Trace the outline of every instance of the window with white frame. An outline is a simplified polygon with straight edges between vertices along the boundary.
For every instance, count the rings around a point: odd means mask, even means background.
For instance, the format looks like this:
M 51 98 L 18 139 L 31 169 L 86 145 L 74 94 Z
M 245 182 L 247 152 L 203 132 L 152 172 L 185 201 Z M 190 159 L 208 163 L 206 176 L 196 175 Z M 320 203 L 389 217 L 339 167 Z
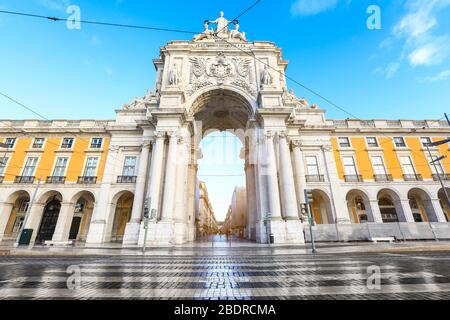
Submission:
M 318 160 L 316 156 L 307 156 L 306 158 L 307 174 L 312 176 L 316 176 L 319 175 L 320 172 L 319 171 Z
M 38 157 L 31 157 L 27 159 L 22 173 L 22 176 L 27 177 L 33 177 L 35 172 L 36 167 L 38 162 Z
M 338 138 L 339 144 L 339 146 L 342 148 L 347 148 L 351 147 L 350 141 L 348 137 L 340 137 Z
M 98 158 L 96 157 L 88 157 L 86 161 L 86 164 L 84 174 L 85 177 L 95 177 L 96 175 L 96 171 L 98 162 Z
M 366 139 L 367 145 L 368 147 L 373 148 L 379 147 L 378 142 L 376 137 L 367 137 Z
M 136 162 L 136 156 L 128 156 L 126 157 L 125 158 L 123 172 L 123 176 L 127 177 L 131 177 L 135 176 Z
M 14 148 L 14 146 L 16 142 L 16 138 L 6 138 L 4 143 L 6 144 L 6 148 Z
M 420 140 L 422 144 L 423 147 L 428 147 L 426 146 L 430 147 L 432 142 L 431 138 L 429 137 L 421 137 Z
M 35 138 L 33 143 L 32 148 L 37 149 L 42 149 L 45 141 L 45 138 Z
M 414 175 L 416 174 L 414 166 L 412 160 L 410 156 L 401 156 L 400 158 L 400 162 L 402 167 L 403 173 L 406 175 Z
M 395 147 L 399 148 L 403 148 L 407 146 L 406 145 L 405 141 L 403 137 L 394 137 L 394 141 Z
M 437 161 L 435 160 L 439 158 L 439 156 L 431 156 L 431 161 L 433 162 L 434 160 L 434 165 L 432 162 L 431 166 L 434 173 L 440 175 L 444 175 L 445 173 L 445 172 L 440 161 Z
M 373 156 L 371 159 L 374 172 L 375 175 L 385 175 L 387 174 L 383 159 L 381 156 Z
M 103 141 L 103 138 L 93 138 L 92 137 L 91 142 L 90 148 L 93 149 L 101 149 Z
M 5 171 L 7 163 L 8 163 L 8 157 L 0 157 L 0 176 L 4 176 Z
M 74 139 L 72 138 L 64 138 L 62 142 L 61 147 L 63 149 L 71 149 L 73 147 Z
M 64 177 L 65 175 L 66 170 L 68 162 L 68 157 L 58 157 L 56 161 L 55 166 L 53 173 L 53 176 L 56 177 Z
M 344 168 L 344 174 L 347 176 L 355 176 L 357 175 L 357 171 L 354 159 L 352 156 L 344 156 L 342 160 Z

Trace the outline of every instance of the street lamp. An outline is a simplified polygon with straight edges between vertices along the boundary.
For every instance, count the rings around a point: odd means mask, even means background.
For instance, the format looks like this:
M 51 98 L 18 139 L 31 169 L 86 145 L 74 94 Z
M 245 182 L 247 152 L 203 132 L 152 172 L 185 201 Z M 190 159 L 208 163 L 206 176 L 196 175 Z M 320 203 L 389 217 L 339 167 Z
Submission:
M 434 168 L 439 181 L 441 185 L 447 201 L 447 204 L 450 208 L 450 198 L 447 190 L 444 184 L 440 174 L 437 168 L 436 162 L 437 163 L 438 163 L 442 160 L 448 157 L 442 156 L 437 158 L 433 160 L 433 157 L 429 148 L 430 146 L 435 147 L 450 143 L 450 138 L 449 138 L 447 139 L 426 144 L 426 146 L 429 156 L 431 160 L 430 164 L 432 164 Z

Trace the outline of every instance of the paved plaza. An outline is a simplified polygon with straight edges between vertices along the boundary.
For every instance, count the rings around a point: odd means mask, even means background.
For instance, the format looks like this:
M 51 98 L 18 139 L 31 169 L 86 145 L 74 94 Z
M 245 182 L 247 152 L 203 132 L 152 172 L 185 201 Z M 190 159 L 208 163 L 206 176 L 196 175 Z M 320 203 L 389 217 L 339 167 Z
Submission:
M 312 256 L 306 248 L 281 248 L 247 245 L 228 247 L 223 244 L 213 248 L 205 244 L 189 248 L 150 249 L 147 255 L 142 255 L 138 249 L 130 249 L 112 254 L 113 249 L 95 249 L 95 256 L 69 255 L 62 250 L 58 255 L 45 256 L 46 252 L 35 248 L 36 256 L 21 256 L 13 255 L 0 257 L 0 299 L 211 299 L 215 300 L 300 299 L 450 299 L 450 252 L 432 252 L 387 252 L 362 252 L 349 245 L 343 254 L 344 246 L 319 247 L 319 254 Z M 364 251 L 370 247 L 361 247 Z

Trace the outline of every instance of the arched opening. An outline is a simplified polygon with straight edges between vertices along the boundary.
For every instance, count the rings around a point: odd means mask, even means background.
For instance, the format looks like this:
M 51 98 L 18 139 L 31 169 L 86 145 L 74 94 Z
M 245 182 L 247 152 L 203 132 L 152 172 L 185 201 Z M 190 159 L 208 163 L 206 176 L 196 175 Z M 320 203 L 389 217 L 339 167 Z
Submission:
M 374 221 L 370 205 L 369 199 L 365 193 L 359 190 L 352 190 L 347 193 L 346 199 L 349 215 L 351 222 L 356 224 L 361 223 L 373 222 Z
M 54 234 L 58 219 L 61 208 L 61 198 L 58 197 L 58 195 L 53 195 L 47 202 L 44 209 L 40 225 L 38 231 L 36 239 L 36 244 L 43 244 L 47 241 L 52 240 Z
M 126 225 L 131 219 L 131 214 L 133 205 L 134 195 L 130 192 L 126 191 L 114 197 L 118 200 L 113 201 L 114 219 L 112 224 L 111 237 L 111 242 L 122 242 L 125 231 Z
M 8 212 L 2 213 L 1 214 L 9 215 L 4 217 L 6 225 L 4 225 L 3 240 L 7 241 L 10 240 L 15 240 L 18 236 L 19 232 L 23 225 L 26 213 L 28 209 L 30 200 L 30 196 L 28 192 L 24 191 L 18 191 L 10 196 L 7 202 L 12 205 L 12 208 L 7 206 L 6 208 Z
M 408 196 L 409 202 L 414 219 L 415 222 L 426 222 L 430 221 L 434 222 L 438 221 L 437 218 L 436 213 L 433 207 L 430 196 L 423 190 L 418 188 L 414 188 L 408 192 Z
M 204 234 L 206 229 L 210 230 L 209 238 L 218 241 L 226 241 L 230 234 L 236 239 L 256 239 L 255 229 L 256 217 L 256 200 L 254 196 L 254 174 L 249 155 L 252 147 L 246 136 L 246 131 L 249 127 L 249 120 L 253 118 L 253 110 L 248 100 L 242 95 L 230 90 L 221 89 L 208 91 L 197 98 L 192 105 L 191 112 L 196 122 L 194 145 L 197 152 L 193 158 L 198 167 L 196 183 L 197 189 L 195 220 L 196 219 L 197 236 Z M 206 220 L 212 225 L 207 227 L 203 225 Z M 204 197 L 207 193 L 207 201 Z
M 92 214 L 94 207 L 95 199 L 92 193 L 85 191 L 87 192 L 82 192 L 74 197 L 72 203 L 75 203 L 74 209 L 73 216 L 70 228 L 69 235 L 69 240 L 78 241 L 85 241 L 89 230 Z
M 332 211 L 331 201 L 328 195 L 324 192 L 320 190 L 313 190 L 312 195 L 313 193 L 313 200 L 312 207 L 313 217 L 316 224 L 333 224 L 334 222 Z
M 399 222 L 399 217 L 403 212 L 399 199 L 398 195 L 393 191 L 388 189 L 384 189 L 379 192 L 377 197 L 378 201 L 378 204 L 383 223 L 392 223 Z
M 441 188 L 438 192 L 438 197 L 440 204 L 441 207 L 444 213 L 445 217 L 448 223 L 450 220 L 450 205 L 445 194 L 444 190 Z M 450 190 L 449 188 L 445 188 L 447 189 L 447 193 L 450 194 Z

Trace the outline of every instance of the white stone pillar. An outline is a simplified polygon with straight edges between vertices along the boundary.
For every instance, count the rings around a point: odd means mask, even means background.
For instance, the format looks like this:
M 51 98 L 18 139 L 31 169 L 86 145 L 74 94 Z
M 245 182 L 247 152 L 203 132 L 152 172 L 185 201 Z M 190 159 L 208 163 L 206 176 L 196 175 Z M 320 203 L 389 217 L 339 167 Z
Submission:
M 447 220 L 444 212 L 441 206 L 439 199 L 431 199 L 430 202 L 430 206 L 432 206 L 433 207 L 437 222 L 447 222 Z
M 176 161 L 177 168 L 176 169 L 176 189 L 174 203 L 175 201 L 174 216 L 174 234 L 173 243 L 178 244 L 184 244 L 188 239 L 188 227 L 187 210 L 188 212 L 187 203 L 189 189 L 188 186 L 188 175 L 189 163 L 190 145 L 188 137 L 180 137 L 178 140 L 178 155 Z
M 165 178 L 164 189 L 163 197 L 164 197 L 162 209 L 162 221 L 170 221 L 174 218 L 173 213 L 174 205 L 174 201 L 176 169 L 176 161 L 178 142 L 178 136 L 176 132 L 170 134 L 169 146 L 167 158 Z
M 368 222 L 379 223 L 383 223 L 383 222 L 380 210 L 379 208 L 378 199 L 370 199 L 369 202 L 370 203 L 371 219 L 371 220 L 373 220 Z
M 303 156 L 300 149 L 301 144 L 299 141 L 295 141 L 291 144 L 293 145 L 293 149 L 295 168 L 295 177 L 297 197 L 298 202 L 299 202 L 298 206 L 299 210 L 301 208 L 300 204 L 306 203 L 304 192 L 306 188 L 306 174 Z
M 279 133 L 279 144 L 280 166 L 280 178 L 282 187 L 281 188 L 282 209 L 283 217 L 288 220 L 297 220 L 299 219 L 297 202 L 296 195 L 293 172 L 290 152 L 287 140 L 286 133 Z
M 24 229 L 33 229 L 32 238 L 31 236 L 30 244 L 34 244 L 36 238 L 39 231 L 40 224 L 43 216 L 43 212 L 46 204 L 42 204 L 38 202 L 37 202 L 33 204 L 30 212 L 25 226 Z
M 126 226 L 123 241 L 123 245 L 130 245 L 137 244 L 139 236 L 139 229 L 143 214 L 143 206 L 145 195 L 145 190 L 147 177 L 148 167 L 148 159 L 149 161 L 151 142 L 149 141 L 144 141 L 139 159 L 139 164 L 138 166 L 136 184 L 132 211 L 130 220 Z
M 51 241 L 55 244 L 61 243 L 62 244 L 66 243 L 69 239 L 69 234 L 73 219 L 75 208 L 75 204 L 71 203 L 62 203 L 57 223 L 53 237 Z
M 402 199 L 398 200 L 395 200 L 394 203 L 398 218 L 399 218 L 399 222 L 407 222 L 411 223 L 415 222 L 413 214 L 410 206 L 409 199 Z
M 274 147 L 273 136 L 269 131 L 266 135 L 266 142 L 267 162 L 268 160 L 267 167 L 268 193 L 269 193 L 269 209 L 271 214 L 272 220 L 281 220 L 282 217 L 281 214 L 280 195 L 279 188 L 277 171 L 275 151 Z
M 0 203 L 0 242 L 1 242 L 4 236 L 9 219 L 14 205 L 13 203 L 2 202 L 4 203 Z
M 255 240 L 255 224 L 257 220 L 256 199 L 255 171 L 253 164 L 246 164 L 246 182 L 247 204 L 247 238 L 251 240 Z
M 87 244 L 100 244 L 104 242 L 107 234 L 107 220 L 110 213 L 110 196 L 111 185 L 116 177 L 114 169 L 118 166 L 118 157 L 119 147 L 110 147 L 109 149 L 105 166 L 103 179 L 95 205 L 89 230 L 86 241 Z
M 325 170 L 327 174 L 327 179 L 329 183 L 333 212 L 333 219 L 335 219 L 334 223 L 350 224 L 351 222 L 349 214 L 347 209 L 346 200 L 341 189 L 340 182 L 335 159 L 332 148 L 331 144 L 322 146 L 322 151 L 324 159 L 325 166 Z
M 150 176 L 147 187 L 147 195 L 151 200 L 151 209 L 160 210 L 160 194 L 162 182 L 162 173 L 164 154 L 164 148 L 165 132 L 156 132 L 156 139 L 152 153 L 152 156 L 150 172 Z M 160 216 L 160 212 L 158 212 L 157 216 Z

